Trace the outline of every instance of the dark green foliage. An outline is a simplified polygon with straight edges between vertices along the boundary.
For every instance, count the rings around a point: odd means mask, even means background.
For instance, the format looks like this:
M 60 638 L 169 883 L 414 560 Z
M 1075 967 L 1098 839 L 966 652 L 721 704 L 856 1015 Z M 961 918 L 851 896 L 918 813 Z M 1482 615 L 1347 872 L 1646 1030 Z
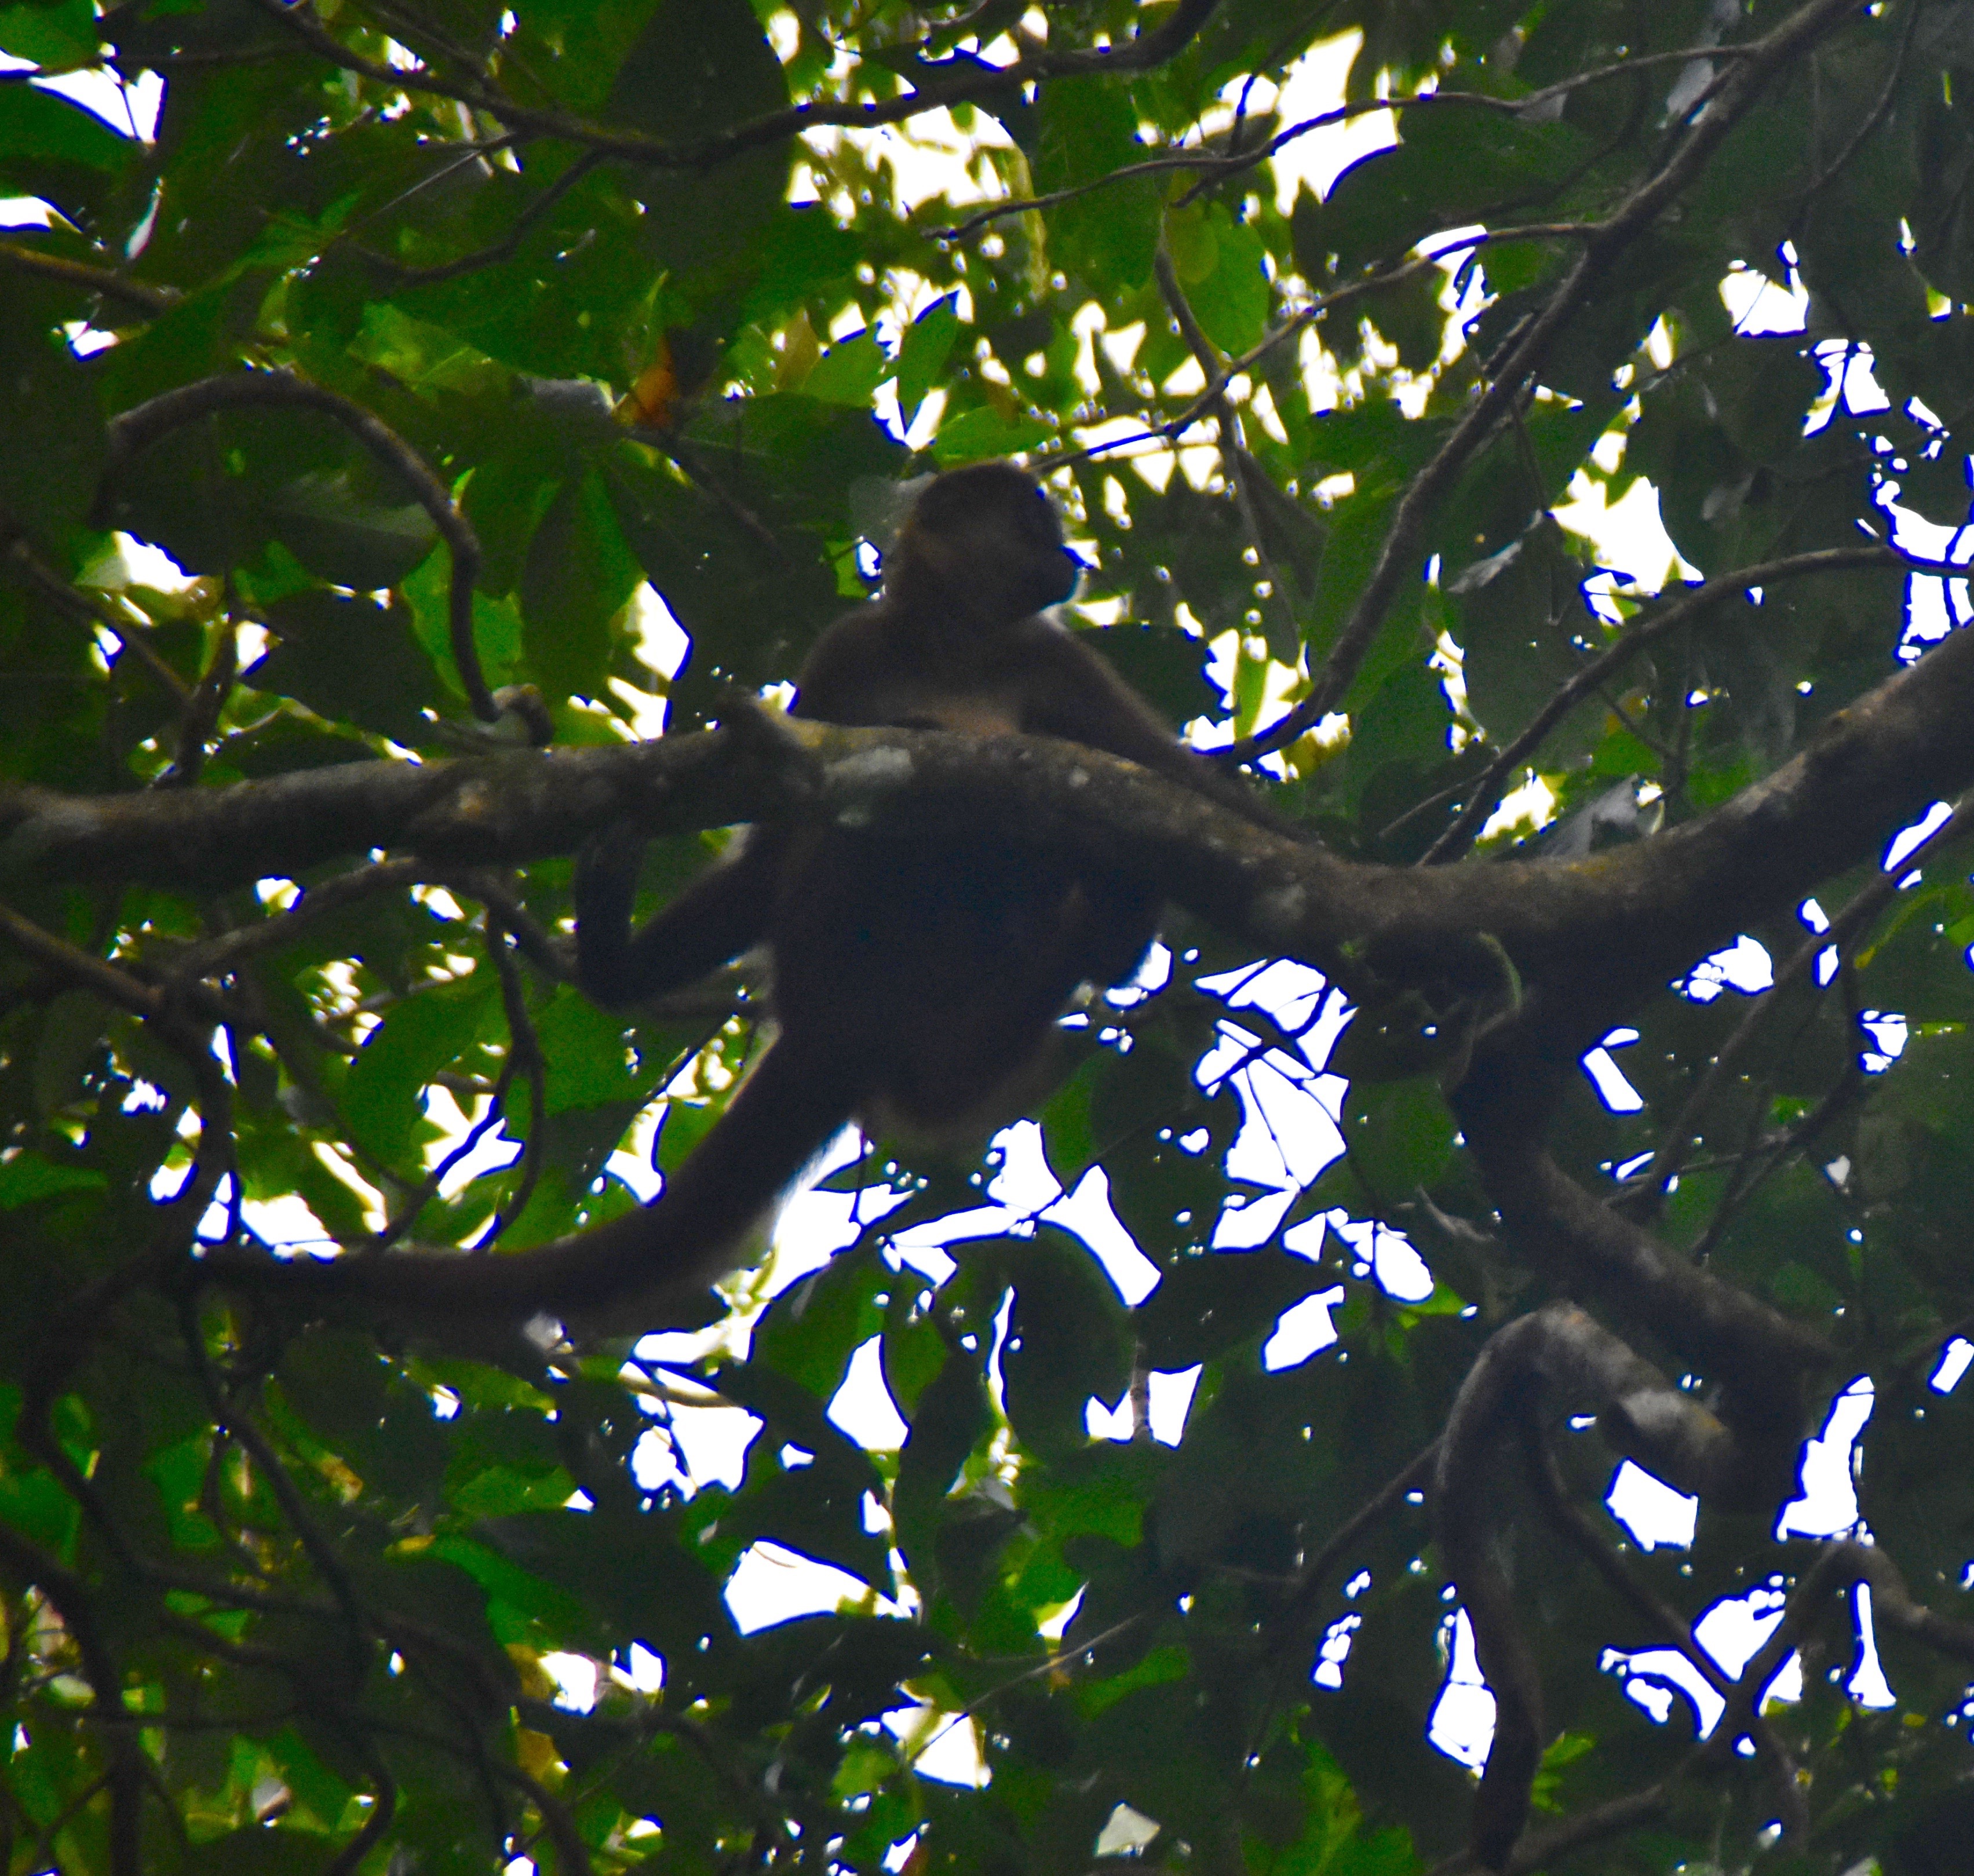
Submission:
M 362 848 L 253 889 L 55 877 L 34 849 L 0 840 L 0 1871 L 1412 1876 L 1465 1842 L 1472 1779 L 1424 1735 L 1446 1680 L 1453 1613 L 1423 1492 L 1391 1486 L 1440 1432 L 1489 1338 L 1566 1294 L 1617 1322 L 1638 1352 L 1724 1413 L 1746 1376 L 1687 1374 L 1668 1338 L 1510 1241 L 1457 1118 L 1461 1080 L 1503 1023 L 1575 1011 L 1545 1139 L 1559 1166 L 1600 1199 L 1683 1126 L 1677 1185 L 1649 1221 L 1670 1255 L 1816 1326 L 1840 1349 L 1804 1402 L 1813 1428 L 1854 1376 L 1871 1381 L 1860 1514 L 1919 1602 L 1963 1620 L 1974 1554 L 1970 1383 L 1931 1386 L 1943 1347 L 1974 1323 L 1974 890 L 1966 852 L 1928 854 L 1921 877 L 1848 934 L 1836 979 L 1807 956 L 1745 1035 L 1743 989 L 1615 988 L 1591 940 L 1528 983 L 1488 933 L 1421 969 L 1389 932 L 1347 948 L 1362 1006 L 1333 1056 L 1306 976 L 1248 998 L 1247 948 L 1197 922 L 1168 920 L 1171 976 L 1149 996 L 1120 992 L 1080 1012 L 1040 1132 L 998 1163 L 884 1147 L 828 1180 L 854 1243 L 699 1338 L 577 1350 L 515 1324 L 387 1329 L 274 1300 L 248 1309 L 201 1286 L 191 1246 L 240 1233 L 500 1255 L 610 1218 L 712 1127 L 758 1043 L 732 986 L 629 1015 L 600 1010 L 559 971 L 570 853 L 510 871 L 371 871 Z M 339 394 L 418 458 L 477 537 L 469 594 L 489 684 L 532 685 L 566 749 L 730 719 L 732 691 L 780 685 L 831 618 L 869 589 L 902 480 L 943 465 L 1030 451 L 1090 566 L 1071 622 L 1175 728 L 1206 718 L 1235 737 L 1306 695 L 1340 641 L 1331 724 L 1290 741 L 1274 794 L 1335 851 L 1408 867 L 1454 827 L 1484 773 L 1586 665 L 1688 575 L 1651 563 L 1599 581 L 1606 551 L 1569 504 L 1645 480 L 1670 545 L 1700 576 L 1900 537 L 1961 555 L 1974 444 L 1974 30 L 1964 5 L 1897 0 L 1828 25 L 1768 76 L 1710 157 L 1619 238 L 1705 85 L 1789 15 L 1780 2 L 779 8 L 748 0 L 18 0 L 0 6 L 0 776 L 9 789 L 166 800 L 476 744 L 453 654 L 454 562 L 420 490 L 352 426 L 316 409 L 228 403 L 127 451 L 112 420 L 212 378 L 284 369 Z M 1654 1726 L 1608 1653 L 1664 1647 L 1643 1592 L 1688 1623 L 1723 1601 L 1802 1582 L 1812 1545 L 1775 1535 L 1780 1505 L 1703 1507 L 1694 1545 L 1650 1552 L 1602 1510 L 1613 1452 L 1589 1424 L 1544 1423 L 1573 1498 L 1640 1592 L 1623 1598 L 1539 1503 L 1502 1442 L 1497 1530 L 1548 1706 L 1534 1828 L 1666 1784 L 1662 1803 L 1543 1868 L 1943 1876 L 1964 1866 L 1970 1669 L 1887 1619 L 1875 1638 L 1894 1704 L 1850 1697 L 1858 1642 L 1842 1597 L 1806 1612 L 1801 1697 L 1767 1714 L 1811 1827 L 1776 1841 L 1776 1774 L 1732 1750 L 1690 1757 L 1691 1708 Z M 1593 874 L 1799 759 L 1818 731 L 1966 613 L 1895 566 L 1766 578 L 1658 632 L 1522 750 L 1497 794 L 1533 772 L 1548 790 L 1478 867 L 1527 842 Z M 1360 34 L 1344 95 L 1397 139 L 1283 209 L 1265 162 L 1240 166 L 1290 127 L 1274 87 L 1320 36 Z M 1850 859 L 1750 932 L 1776 969 L 1860 890 Z M 1441 475 L 1441 458 L 1556 295 L 1576 280 L 1521 393 Z M 969 172 L 892 161 L 916 134 L 894 100 L 948 93 Z M 654 843 L 641 911 L 711 858 L 719 834 Z M 162 88 L 149 143 L 123 133 L 103 59 Z M 1608 1035 L 1635 1094 L 1612 1108 L 1574 1065 Z M 1395 550 L 1401 573 L 1366 643 L 1344 638 Z M 1279 1351 L 1325 1312 L 1336 1340 L 1299 1361 Z M 108 120 L 44 80 L 88 71 Z M 1039 1159 L 1082 1209 L 1015 1178 Z

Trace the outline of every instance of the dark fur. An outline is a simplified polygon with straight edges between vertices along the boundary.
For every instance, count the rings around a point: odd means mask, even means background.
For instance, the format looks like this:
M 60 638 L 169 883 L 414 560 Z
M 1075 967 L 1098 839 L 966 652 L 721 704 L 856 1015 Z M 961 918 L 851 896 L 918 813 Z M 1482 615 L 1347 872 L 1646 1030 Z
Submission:
M 1013 1117 L 1047 1087 L 1059 1015 L 1081 983 L 1117 983 L 1134 971 L 1155 933 L 1158 897 L 1142 880 L 1087 867 L 1016 828 L 985 841 L 800 822 L 758 828 L 634 935 L 629 927 L 641 843 L 615 834 L 591 845 L 576 880 L 579 976 L 592 995 L 613 1005 L 678 988 L 765 940 L 772 952 L 779 1035 L 653 1205 L 511 1257 L 402 1254 L 286 1264 L 218 1253 L 206 1263 L 209 1275 L 299 1297 L 338 1298 L 454 1324 L 549 1313 L 612 1329 L 634 1329 L 702 1304 L 706 1286 L 744 1259 L 749 1232 L 847 1120 L 943 1139 Z M 1279 831 L 1277 820 L 1236 782 L 1185 747 L 1099 656 L 1041 612 L 1073 591 L 1077 570 L 1040 486 L 1012 466 L 990 463 L 941 475 L 921 494 L 890 559 L 884 595 L 829 627 L 803 667 L 795 714 L 845 725 L 933 726 L 982 733 L 1038 733 L 1082 742 L 1139 763 Z
M 674 989 L 764 940 L 771 949 L 779 1038 L 654 1207 L 605 1228 L 637 1242 L 653 1280 L 703 1284 L 733 1265 L 736 1240 L 849 1118 L 909 1137 L 953 1140 L 1012 1117 L 1046 1090 L 1058 1016 L 1081 983 L 1117 983 L 1133 973 L 1154 935 L 1159 901 L 1142 881 L 1089 871 L 1015 830 L 986 843 L 810 825 L 756 830 L 732 861 L 710 870 L 633 936 L 628 928 L 638 855 L 634 843 L 598 845 L 578 873 L 580 977 L 598 1001 L 616 1005 Z M 1241 786 L 1185 747 L 1100 657 L 1041 611 L 1071 594 L 1078 575 L 1051 507 L 1031 477 L 998 462 L 946 473 L 921 494 L 887 563 L 884 595 L 829 627 L 803 667 L 794 714 L 831 723 L 1054 735 L 1124 756 L 1254 816 L 1262 811 Z

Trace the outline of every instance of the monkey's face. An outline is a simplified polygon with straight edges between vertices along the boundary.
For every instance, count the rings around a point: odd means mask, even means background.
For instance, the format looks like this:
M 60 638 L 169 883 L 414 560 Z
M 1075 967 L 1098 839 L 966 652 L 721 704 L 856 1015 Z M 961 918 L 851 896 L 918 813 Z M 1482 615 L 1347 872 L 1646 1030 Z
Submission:
M 1011 622 L 1066 599 L 1074 592 L 1082 569 L 1065 545 L 1055 511 L 1036 480 L 1010 464 L 990 461 L 951 471 L 937 477 L 919 498 L 894 553 L 889 580 L 916 587 L 921 580 L 943 589 L 961 608 L 978 617 Z

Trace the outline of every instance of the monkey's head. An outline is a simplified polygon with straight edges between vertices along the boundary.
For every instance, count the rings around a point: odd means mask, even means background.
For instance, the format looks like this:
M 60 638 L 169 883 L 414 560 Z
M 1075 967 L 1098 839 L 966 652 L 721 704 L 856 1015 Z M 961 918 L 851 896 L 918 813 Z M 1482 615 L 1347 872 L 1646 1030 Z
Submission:
M 920 494 L 885 565 L 885 586 L 890 599 L 916 618 L 962 619 L 989 626 L 1011 623 L 1071 596 L 1080 577 L 1080 565 L 1066 547 L 1057 515 L 1040 484 L 1028 473 L 1004 461 L 970 465 L 939 475 Z

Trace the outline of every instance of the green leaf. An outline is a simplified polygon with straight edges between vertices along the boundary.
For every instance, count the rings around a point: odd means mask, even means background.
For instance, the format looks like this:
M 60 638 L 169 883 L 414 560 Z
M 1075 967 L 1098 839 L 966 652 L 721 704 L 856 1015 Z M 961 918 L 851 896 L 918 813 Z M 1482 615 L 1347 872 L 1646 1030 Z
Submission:
M 359 496 L 346 474 L 318 471 L 303 475 L 274 492 L 267 505 L 277 536 L 306 566 L 335 584 L 363 592 L 394 586 L 429 553 L 438 537 L 434 523 L 423 508 L 413 502 L 386 507 Z
M 904 335 L 896 362 L 899 406 L 904 422 L 909 427 L 920 403 L 938 380 L 960 331 L 954 296 L 946 295 L 920 314 Z M 809 388 L 814 392 L 812 374 Z
M 1451 1159 L 1457 1128 L 1435 1079 L 1428 1076 L 1376 1083 L 1353 1082 L 1341 1121 L 1352 1168 L 1372 1191 L 1387 1200 L 1404 1197 L 1435 1181 Z
M 894 367 L 871 331 L 867 330 L 849 339 L 835 343 L 802 382 L 803 392 L 824 402 L 861 408 L 867 406 L 880 381 L 892 374 Z
M 491 997 L 490 972 L 480 972 L 461 983 L 427 989 L 396 1005 L 369 1037 L 349 1068 L 339 1103 L 354 1139 L 385 1163 L 402 1168 L 422 1126 L 421 1094 L 435 1073 L 455 1059 L 477 1039 Z
M 87 0 L 41 0 L 39 4 L 17 4 L 0 8 L 0 51 L 48 68 L 95 62 L 100 50 L 93 7 Z
M 611 623 L 638 582 L 639 569 L 625 542 L 602 479 L 593 472 L 565 484 L 546 510 L 530 546 L 519 589 L 528 662 L 545 696 L 555 699 L 576 694 L 596 699 L 606 694 L 605 679 L 612 647 Z
M 785 107 L 789 99 L 782 68 L 746 0 L 659 0 L 641 34 L 624 57 L 604 112 L 606 119 L 689 149 L 703 139 Z M 676 271 L 744 264 L 749 243 L 785 196 L 791 144 L 779 138 L 731 156 L 716 165 L 631 172 L 631 185 L 646 211 L 638 238 L 661 264 Z
M 901 1451 L 897 1478 L 892 1493 L 892 1510 L 899 1542 L 915 1573 L 923 1573 L 932 1566 L 933 1543 L 950 1491 L 963 1464 L 992 1423 L 992 1406 L 986 1391 L 981 1353 L 957 1347 L 950 1350 L 935 1379 L 920 1392 L 912 1414 L 910 1431 Z
M 1147 178 L 1100 187 L 1044 211 L 1051 251 L 1059 264 L 1078 271 L 1100 298 L 1111 301 L 1149 280 L 1159 230 L 1158 179 Z M 1041 87 L 1036 108 L 1041 126 L 1032 168 L 1037 192 L 1047 194 L 1093 182 L 1146 155 L 1139 140 L 1137 115 L 1126 90 L 1088 78 L 1061 78 Z
M 0 426 L 0 508 L 46 538 L 59 538 L 80 523 L 90 507 L 103 461 L 103 418 L 94 376 L 35 319 L 21 316 L 0 323 L 0 385 L 5 385 L 8 417 Z M 52 297 L 39 283 L 22 284 L 21 276 L 9 272 L 8 290 L 25 316 L 39 307 L 53 311 Z M 0 126 L 4 126 L 8 106 L 28 88 L 0 84 Z
M 547 1065 L 544 1100 L 546 1113 L 553 1115 L 576 1109 L 597 1107 L 636 1097 L 644 1088 L 618 1020 L 569 988 L 563 987 L 536 1019 L 536 1035 Z
M 316 592 L 276 602 L 266 608 L 267 620 L 278 637 L 267 653 L 244 674 L 244 681 L 259 689 L 295 698 L 333 721 L 352 723 L 410 746 L 429 740 L 430 727 L 423 712 L 437 710 L 441 700 L 435 673 L 415 637 L 412 615 L 404 603 Z
M 1222 353 L 1237 356 L 1251 349 L 1262 336 L 1270 303 L 1270 284 L 1264 268 L 1265 247 L 1253 227 L 1235 221 L 1219 205 L 1202 204 L 1169 214 L 1166 224 L 1177 271 L 1191 307 L 1208 336 Z
M 35 84 L 15 83 L 0 87 L 0 176 L 17 180 L 28 175 L 24 162 L 49 161 L 79 165 L 106 172 L 120 168 L 141 147 L 128 137 L 118 136 L 92 112 Z
M 1084 1246 L 1064 1232 L 1043 1225 L 1031 1241 L 1002 1240 L 1000 1253 L 1015 1290 L 1015 1303 L 1001 1356 L 1008 1422 L 1025 1445 L 1044 1455 L 1080 1448 L 1087 1439 L 1084 1409 L 1092 1396 L 1113 1402 L 1125 1390 L 1130 1379 L 1133 1352 L 1125 1310 L 1110 1279 Z
M 1048 440 L 1051 433 L 1051 426 L 1040 418 L 1023 415 L 1010 420 L 989 407 L 981 407 L 959 415 L 942 424 L 933 447 L 935 458 L 943 467 L 1024 452 Z
M 12 1209 L 67 1192 L 103 1189 L 108 1182 L 102 1173 L 84 1166 L 58 1164 L 31 1150 L 21 1150 L 0 1163 L 0 1210 Z

